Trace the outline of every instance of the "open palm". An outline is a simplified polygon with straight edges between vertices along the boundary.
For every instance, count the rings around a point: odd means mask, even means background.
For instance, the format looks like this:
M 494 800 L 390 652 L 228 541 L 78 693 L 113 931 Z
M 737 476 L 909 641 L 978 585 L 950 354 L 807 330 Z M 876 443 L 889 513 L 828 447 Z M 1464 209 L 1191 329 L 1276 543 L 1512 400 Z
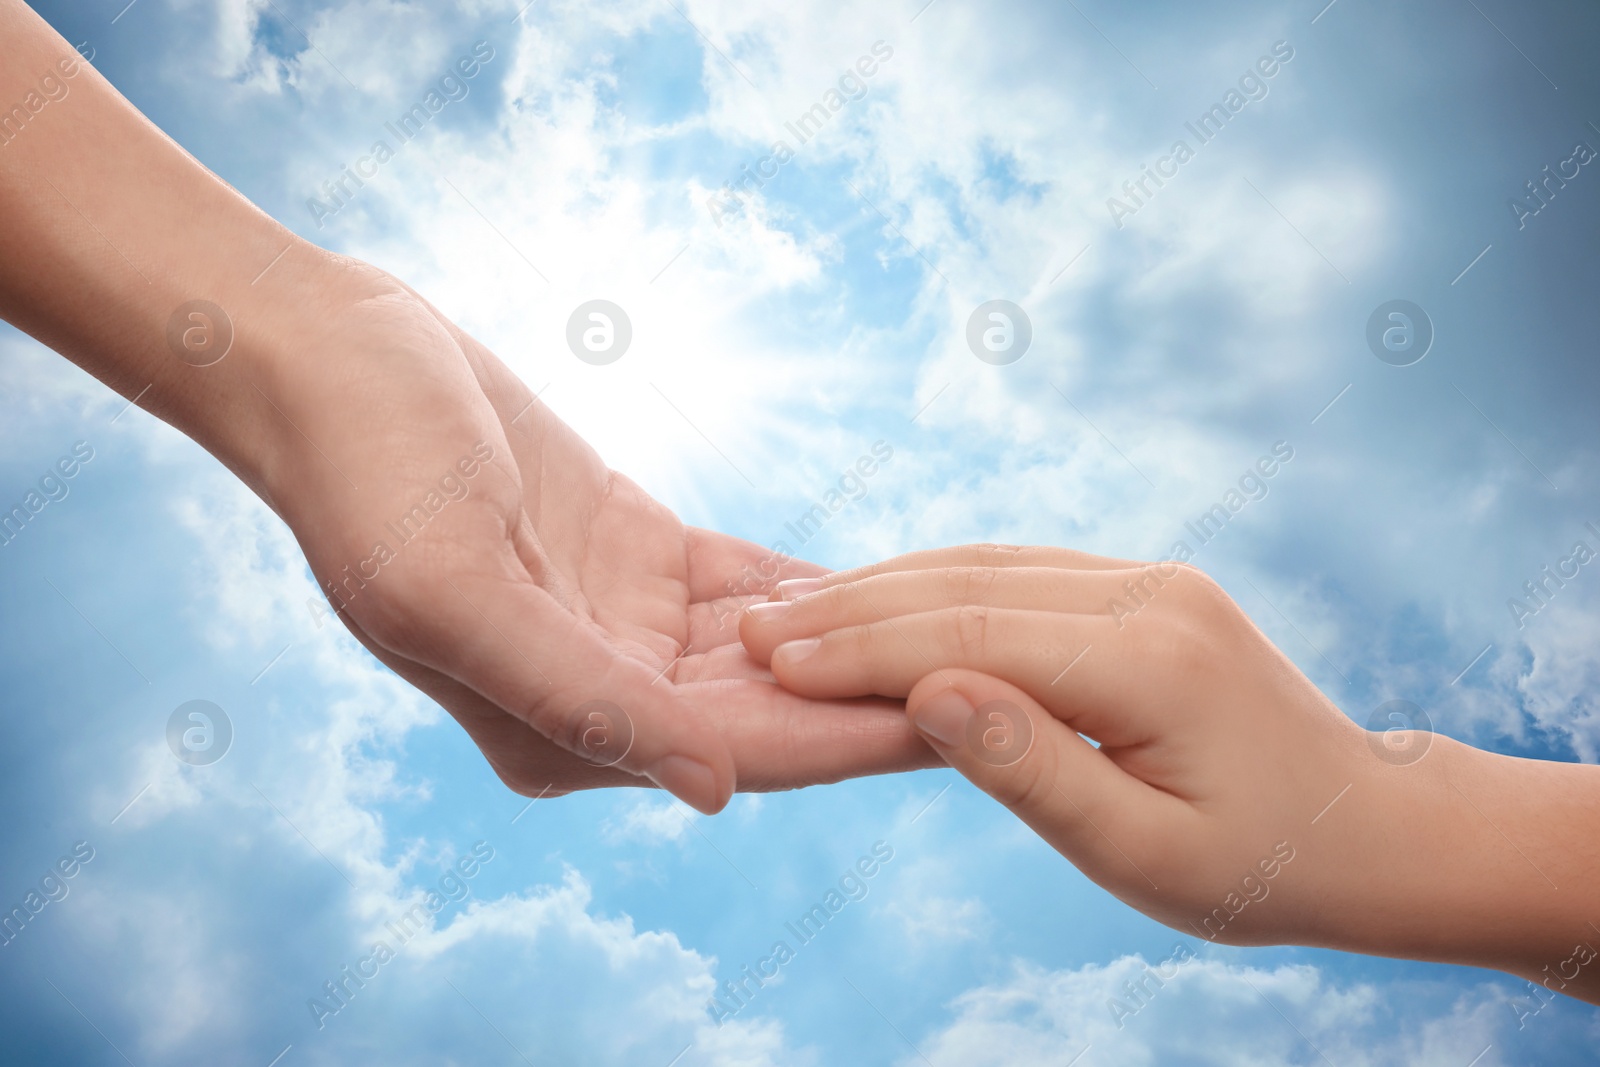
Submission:
M 908 727 L 898 701 L 818 702 L 787 693 L 746 654 L 736 635 L 738 608 L 782 578 L 823 573 L 811 563 L 773 559 L 758 545 L 685 525 L 628 479 L 612 471 L 493 355 L 393 278 L 352 262 L 352 291 L 331 298 L 303 380 L 281 375 L 269 390 L 286 424 L 279 461 L 261 478 L 263 494 L 290 525 L 344 622 L 382 662 L 440 702 L 462 723 L 507 786 L 528 796 L 551 795 L 603 785 L 642 785 L 641 773 L 708 811 L 721 806 L 731 789 L 780 789 L 929 765 L 936 759 Z M 394 517 L 415 513 L 419 501 L 440 505 L 403 545 L 396 543 Z M 625 743 L 596 751 L 589 736 L 598 721 L 625 734 Z M 448 476 L 465 496 L 434 492 Z M 357 397 L 358 403 L 329 404 L 328 397 Z

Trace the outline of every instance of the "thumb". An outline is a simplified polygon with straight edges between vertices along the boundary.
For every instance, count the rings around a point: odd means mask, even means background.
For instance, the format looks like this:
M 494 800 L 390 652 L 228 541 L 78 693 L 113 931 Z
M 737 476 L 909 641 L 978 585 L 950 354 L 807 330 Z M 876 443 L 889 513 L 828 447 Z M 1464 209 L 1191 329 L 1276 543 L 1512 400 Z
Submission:
M 946 669 L 920 679 L 905 700 L 911 724 L 949 765 L 1009 809 L 1094 880 L 1114 892 L 1150 892 L 1156 885 L 1142 873 L 1153 861 L 1135 862 L 1155 836 L 1142 831 L 1154 799 L 1152 789 L 1126 772 L 1022 690 L 1008 682 L 970 670 Z

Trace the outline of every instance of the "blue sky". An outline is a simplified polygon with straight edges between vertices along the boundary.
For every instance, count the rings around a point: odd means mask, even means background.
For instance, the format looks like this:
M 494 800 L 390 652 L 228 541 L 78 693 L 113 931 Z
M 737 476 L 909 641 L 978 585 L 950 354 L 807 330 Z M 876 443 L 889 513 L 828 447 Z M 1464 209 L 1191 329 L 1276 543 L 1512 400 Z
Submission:
M 35 5 L 144 111 L 203 161 L 300 234 L 394 270 L 496 350 L 608 458 L 691 521 L 771 543 L 878 440 L 894 457 L 804 551 L 841 567 L 929 544 L 998 539 L 1158 557 L 1280 440 L 1295 456 L 1196 558 L 1353 719 L 1394 698 L 1423 706 L 1441 731 L 1501 751 L 1594 762 L 1600 757 L 1600 574 L 1586 569 L 1521 626 L 1506 602 L 1599 522 L 1593 345 L 1600 165 L 1588 163 L 1522 225 L 1510 202 L 1584 144 L 1600 149 L 1600 10 L 1574 2 L 1520 8 L 1495 0 L 1056 5 L 943 0 L 875 5 L 557 2 L 351 0 L 92 0 Z M 304 609 L 313 586 L 285 528 L 210 458 L 24 337 L 0 331 L 0 498 L 18 499 L 81 440 L 95 455 L 0 558 L 0 670 L 12 740 L 0 754 L 5 908 L 14 907 L 81 840 L 95 855 L 0 955 L 0 1014 L 15 1063 L 472 1063 L 997 1064 L 1094 1063 L 1577 1064 L 1600 1039 L 1595 1009 L 1555 1002 L 1517 1027 L 1516 981 L 1486 972 L 1302 950 L 1201 947 L 1123 907 L 948 770 L 738 800 L 709 820 L 644 791 L 609 791 L 522 808 L 449 718 Z M 714 985 L 756 961 L 878 841 L 894 858 L 743 1012 L 718 1028 L 704 1010 Z M 428 129 L 320 228 L 308 202 L 481 40 L 495 55 Z M 469 887 L 320 1029 L 306 1003 L 479 842 L 494 850 Z M 599 296 L 628 309 L 635 344 L 607 368 L 576 361 L 562 341 L 571 309 Z M 1033 322 L 1032 348 L 1008 367 L 979 362 L 964 341 L 972 309 L 993 298 L 1017 302 Z M 198 698 L 225 708 L 236 734 L 220 763 L 180 765 L 164 742 L 172 709 Z M 1367 348 L 1368 316 L 1394 298 L 1421 305 L 1437 335 L 1424 360 L 1396 368 Z M 1209 144 L 1186 130 L 1281 41 L 1294 53 Z M 1106 1000 L 1182 942 L 1199 956 L 1119 1031 Z M 805 145 L 785 130 L 880 41 L 893 53 Z M 1195 153 L 1119 227 L 1107 204 L 1183 137 Z M 735 212 L 712 212 L 707 200 L 783 138 L 794 156 Z

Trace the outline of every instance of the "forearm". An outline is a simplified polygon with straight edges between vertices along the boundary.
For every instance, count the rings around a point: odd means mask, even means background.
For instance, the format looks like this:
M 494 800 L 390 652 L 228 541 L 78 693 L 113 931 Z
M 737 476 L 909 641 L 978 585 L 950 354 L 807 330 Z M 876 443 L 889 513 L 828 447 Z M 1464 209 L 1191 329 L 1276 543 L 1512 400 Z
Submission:
M 0 315 L 188 434 L 236 469 L 252 465 L 242 442 L 268 440 L 278 431 L 265 423 L 271 407 L 250 400 L 273 355 L 290 340 L 281 309 L 302 307 L 318 290 L 310 279 L 329 270 L 329 259 L 262 213 L 149 122 L 21 0 L 0 0 L 0 41 L 4 42 L 0 100 L 0 229 L 6 236 L 0 263 Z M 196 300 L 223 308 L 224 322 L 189 318 L 178 310 Z M 231 325 L 233 341 L 222 361 L 198 368 L 217 352 Z M 177 351 L 189 329 L 187 355 Z
M 1600 1004 L 1600 767 L 1514 758 L 1480 750 L 1437 736 L 1430 752 L 1416 765 L 1386 768 L 1370 783 L 1357 783 L 1372 790 L 1360 825 L 1352 822 L 1345 836 L 1364 839 L 1381 850 L 1372 864 L 1329 864 L 1329 874 L 1346 884 L 1345 901 L 1368 902 L 1339 909 L 1345 947 L 1376 954 L 1408 956 L 1501 969 L 1570 996 Z M 1351 850 L 1350 856 L 1373 855 L 1370 847 Z

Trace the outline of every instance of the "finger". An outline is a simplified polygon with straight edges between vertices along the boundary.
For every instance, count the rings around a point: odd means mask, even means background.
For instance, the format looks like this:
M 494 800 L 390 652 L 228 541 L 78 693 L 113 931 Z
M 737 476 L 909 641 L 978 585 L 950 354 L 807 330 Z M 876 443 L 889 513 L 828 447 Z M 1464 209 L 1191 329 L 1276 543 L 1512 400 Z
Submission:
M 672 682 L 716 728 L 730 748 L 739 769 L 739 791 L 785 789 L 939 765 L 939 760 L 907 722 L 902 701 L 877 698 L 843 701 L 816 701 L 788 693 L 736 643 L 682 660 Z
M 683 658 L 672 682 L 675 692 L 706 716 L 728 746 L 738 770 L 738 791 L 760 793 L 943 765 L 909 724 L 901 701 L 871 699 L 842 702 L 811 701 L 785 691 L 736 644 Z M 351 632 L 381 661 L 446 708 L 481 749 L 493 770 L 510 789 L 529 798 L 551 798 L 584 789 L 649 784 L 644 780 L 617 767 L 599 767 L 579 759 L 460 682 L 385 650 L 352 623 Z
M 902 697 L 925 675 L 959 667 L 1005 677 L 1075 728 L 1109 745 L 1135 744 L 1152 736 L 1160 709 L 1169 705 L 1164 673 L 1149 670 L 1149 660 L 1159 657 L 1162 627 L 1153 619 L 1138 626 L 1147 651 L 1135 656 L 1117 623 L 1106 616 L 964 606 L 888 619 L 779 645 L 769 664 L 778 681 L 792 692 L 819 699 L 874 695 Z
M 755 658 L 767 663 L 778 644 L 836 629 L 965 604 L 1031 610 L 1110 615 L 1128 611 L 1129 602 L 1145 603 L 1152 599 L 1163 583 L 1161 565 L 1124 570 L 1068 570 L 1050 567 L 955 567 L 915 571 L 884 572 L 852 583 L 831 586 L 795 599 L 752 603 L 740 618 L 740 637 Z
M 1016 686 L 976 671 L 954 670 L 920 679 L 906 702 L 912 725 L 947 763 L 1018 816 L 1093 880 L 1126 900 L 1148 900 L 1157 892 L 1163 841 L 1194 817 L 1189 805 L 1132 777 Z
M 739 614 L 752 600 L 764 600 L 779 581 L 824 575 L 828 569 L 735 537 L 690 526 L 686 530 L 690 627 L 689 648 L 702 650 L 738 641 Z
M 727 598 L 688 605 L 688 642 L 684 653 L 703 651 L 740 642 L 739 630 L 743 611 L 753 604 L 768 602 L 761 596 Z
M 686 527 L 689 570 L 689 594 L 691 604 L 729 598 L 768 594 L 780 581 L 817 577 L 829 573 L 826 568 L 727 534 L 695 527 Z
M 491 768 L 508 788 L 525 797 L 550 798 L 589 788 L 644 785 L 648 781 L 615 766 L 599 766 L 578 758 L 550 740 L 523 720 L 512 715 L 453 678 L 384 649 L 352 621 L 346 620 L 347 629 L 381 662 L 447 710 L 480 749 Z
M 790 789 L 939 766 L 940 762 L 923 739 L 910 728 L 900 703 L 883 701 L 819 702 L 803 700 L 771 682 L 762 689 L 729 693 L 714 684 L 703 688 L 702 712 L 721 730 L 739 768 L 738 787 L 741 792 L 761 792 Z M 781 716 L 782 729 L 775 732 L 770 719 Z
M 1095 570 L 1132 568 L 1140 566 L 1140 562 L 1097 556 L 1070 549 L 1042 546 L 1016 546 L 992 544 L 975 544 L 911 552 L 882 562 L 833 573 L 819 579 L 807 578 L 778 590 L 780 596 L 791 597 L 808 593 L 837 584 L 847 583 L 890 572 L 963 567 L 999 568 L 1010 567 L 1055 567 L 1074 570 Z
M 714 812 L 724 806 L 736 785 L 732 757 L 712 726 L 693 713 L 668 685 L 653 686 L 660 672 L 627 655 L 594 623 L 572 614 L 532 580 L 511 545 L 503 539 L 485 554 L 463 557 L 458 545 L 495 545 L 492 536 L 476 536 L 434 546 L 445 558 L 418 563 L 427 553 L 414 548 L 387 565 L 381 579 L 351 604 L 358 622 L 385 648 L 451 677 L 522 720 L 570 752 L 647 777 L 701 811 Z

